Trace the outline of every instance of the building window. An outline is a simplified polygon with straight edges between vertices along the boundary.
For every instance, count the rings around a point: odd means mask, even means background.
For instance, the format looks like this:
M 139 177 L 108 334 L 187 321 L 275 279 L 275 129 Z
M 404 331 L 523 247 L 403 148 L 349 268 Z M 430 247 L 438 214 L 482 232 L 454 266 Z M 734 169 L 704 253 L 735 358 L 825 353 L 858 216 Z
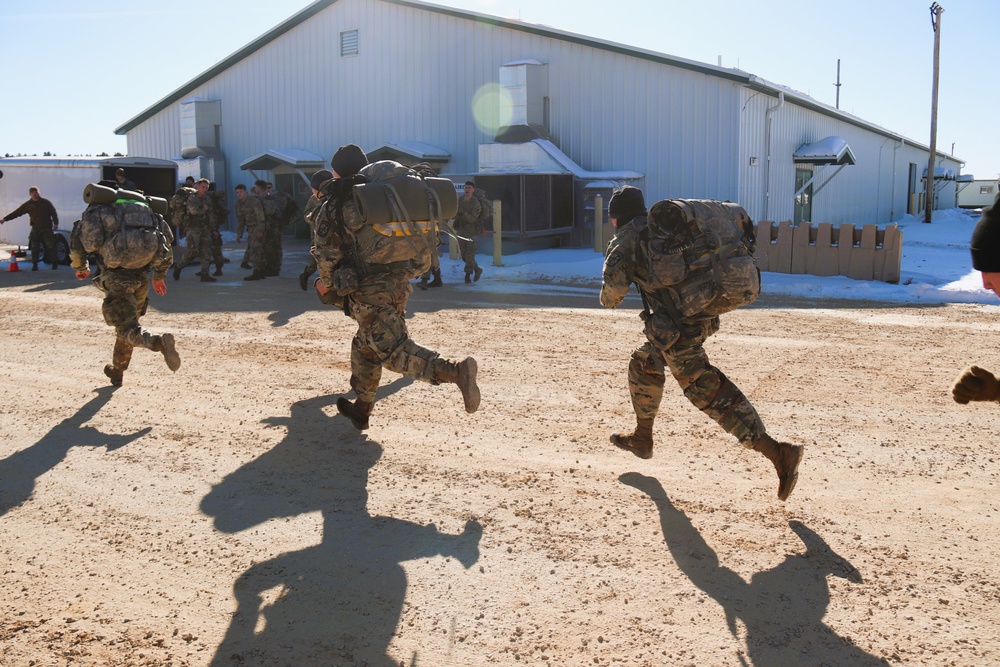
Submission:
M 985 186 L 981 186 L 980 191 L 980 195 L 988 195 L 993 194 L 995 188 L 991 185 L 987 185 Z
M 358 29 L 346 31 L 340 33 L 340 48 L 341 56 L 357 55 L 359 51 L 359 40 Z

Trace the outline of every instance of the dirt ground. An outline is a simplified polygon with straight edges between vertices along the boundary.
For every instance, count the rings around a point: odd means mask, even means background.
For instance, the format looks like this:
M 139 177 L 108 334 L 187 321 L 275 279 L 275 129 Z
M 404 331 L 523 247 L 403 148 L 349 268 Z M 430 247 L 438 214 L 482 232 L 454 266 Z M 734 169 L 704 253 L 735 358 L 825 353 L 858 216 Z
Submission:
M 158 354 L 137 350 L 123 388 L 113 390 L 102 373 L 114 339 L 101 317 L 99 293 L 66 269 L 0 274 L 0 662 L 5 667 L 68 665 L 238 666 L 416 666 L 555 665 L 563 666 L 1000 665 L 1000 583 L 998 406 L 954 404 L 947 393 L 952 379 L 970 361 L 1000 370 L 997 306 L 904 307 L 770 297 L 723 318 L 723 330 L 708 343 L 709 356 L 750 396 L 773 435 L 807 445 L 798 486 L 787 503 L 777 501 L 775 471 L 761 455 L 743 449 L 669 385 L 657 424 L 655 457 L 644 462 L 609 445 L 608 435 L 634 424 L 624 376 L 629 353 L 642 340 L 636 300 L 613 312 L 601 309 L 594 288 L 497 291 L 490 279 L 413 293 L 409 323 L 412 337 L 450 358 L 477 357 L 483 398 L 479 413 L 465 414 L 457 388 L 413 383 L 387 371 L 368 433 L 361 435 L 335 411 L 334 400 L 348 391 L 351 321 L 297 287 L 301 260 L 287 257 L 283 277 L 248 284 L 232 263 L 220 283 L 200 284 L 190 270 L 151 303 L 145 326 L 175 333 L 183 367 L 172 375 Z

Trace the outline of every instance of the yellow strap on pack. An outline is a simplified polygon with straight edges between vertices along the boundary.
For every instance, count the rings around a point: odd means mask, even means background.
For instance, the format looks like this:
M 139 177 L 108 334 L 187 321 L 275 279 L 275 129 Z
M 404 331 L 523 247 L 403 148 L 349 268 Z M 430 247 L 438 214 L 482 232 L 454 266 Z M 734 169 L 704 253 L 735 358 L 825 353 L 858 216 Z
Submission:
M 384 236 L 395 237 L 413 235 L 411 225 L 417 227 L 422 234 L 426 234 L 431 232 L 433 227 L 433 221 L 414 221 L 413 223 L 399 222 L 378 223 L 371 225 L 375 230 Z

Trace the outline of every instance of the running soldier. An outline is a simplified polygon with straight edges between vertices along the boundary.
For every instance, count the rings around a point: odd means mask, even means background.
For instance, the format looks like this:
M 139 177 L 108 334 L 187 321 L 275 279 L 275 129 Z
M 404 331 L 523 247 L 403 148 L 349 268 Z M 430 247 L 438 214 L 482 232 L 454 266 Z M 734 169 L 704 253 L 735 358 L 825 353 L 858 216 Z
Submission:
M 658 290 L 645 289 L 650 283 L 646 242 L 647 234 L 647 212 L 641 189 L 625 186 L 614 193 L 609 203 L 609 216 L 617 230 L 607 249 L 600 300 L 602 305 L 609 308 L 618 307 L 634 283 L 642 296 L 646 310 L 643 314 L 647 342 L 633 351 L 628 368 L 628 383 L 637 424 L 631 435 L 612 434 L 611 443 L 644 459 L 652 458 L 653 449 L 653 425 L 661 400 L 665 383 L 665 372 L 668 368 L 690 402 L 734 436 L 746 447 L 761 453 L 773 463 L 779 476 L 778 498 L 785 501 L 794 488 L 803 451 L 803 446 L 777 442 L 767 434 L 758 413 L 743 393 L 718 369 L 710 364 L 703 346 L 706 339 L 718 331 L 720 324 L 718 316 L 680 317 L 675 305 Z
M 239 184 L 235 189 L 237 199 L 235 212 L 237 220 L 237 243 L 241 240 L 244 230 L 247 234 L 247 247 L 241 267 L 254 269 L 250 275 L 243 278 L 247 281 L 253 281 L 265 278 L 263 248 L 265 240 L 265 219 L 263 209 L 259 198 L 248 195 L 245 185 Z
M 314 242 L 314 234 L 315 230 L 314 215 L 326 197 L 321 190 L 324 183 L 333 179 L 333 173 L 329 170 L 323 169 L 314 173 L 310 180 L 311 195 L 305 207 L 303 216 L 310 228 L 310 239 Z M 317 271 L 316 259 L 310 254 L 309 260 L 299 277 L 300 288 L 304 291 L 308 290 L 308 280 Z
M 340 306 L 359 325 L 351 346 L 351 385 L 357 396 L 353 403 L 343 396 L 337 402 L 338 410 L 359 430 L 367 429 L 383 367 L 411 378 L 432 384 L 451 383 L 459 386 L 467 413 L 474 413 L 480 405 L 480 392 L 476 381 L 477 363 L 471 356 L 458 363 L 442 359 L 438 353 L 419 345 L 409 337 L 404 317 L 406 303 L 412 291 L 410 280 L 426 270 L 426 266 L 414 266 L 412 262 L 358 266 L 358 260 L 353 257 L 348 229 L 357 229 L 363 224 L 351 193 L 354 184 L 378 180 L 388 175 L 384 170 L 403 169 L 400 165 L 386 161 L 368 165 L 368 158 L 358 146 L 352 144 L 340 148 L 331 161 L 335 180 L 324 188 L 329 197 L 314 218 L 316 223 L 314 253 L 319 273 L 315 286 L 322 302 Z
M 215 225 L 213 218 L 214 211 L 211 200 L 208 196 L 209 180 L 202 178 L 195 182 L 195 193 L 188 197 L 185 206 L 185 219 L 187 251 L 182 261 L 173 265 L 173 279 L 179 281 L 182 269 L 197 260 L 201 263 L 199 275 L 202 282 L 217 282 L 209 273 L 212 257 L 212 236 Z
M 122 387 L 124 371 L 128 369 L 134 347 L 142 347 L 162 354 L 169 369 L 176 372 L 181 362 L 172 334 L 154 335 L 141 327 L 139 320 L 147 311 L 149 286 L 151 272 L 153 290 L 162 297 L 167 291 L 164 279 L 173 259 L 171 246 L 172 234 L 165 220 L 145 203 L 131 202 L 106 205 L 90 205 L 74 226 L 70 238 L 71 264 L 78 279 L 83 280 L 90 276 L 91 271 L 87 257 L 88 250 L 94 253 L 101 270 L 93 282 L 105 295 L 102 310 L 106 323 L 115 328 L 116 335 L 111 364 L 105 366 L 104 373 L 115 387 Z M 101 245 L 105 234 L 113 234 L 119 227 L 134 224 L 153 229 L 158 236 L 155 253 L 149 262 L 138 268 L 121 268 L 123 257 L 111 255 L 111 242 Z

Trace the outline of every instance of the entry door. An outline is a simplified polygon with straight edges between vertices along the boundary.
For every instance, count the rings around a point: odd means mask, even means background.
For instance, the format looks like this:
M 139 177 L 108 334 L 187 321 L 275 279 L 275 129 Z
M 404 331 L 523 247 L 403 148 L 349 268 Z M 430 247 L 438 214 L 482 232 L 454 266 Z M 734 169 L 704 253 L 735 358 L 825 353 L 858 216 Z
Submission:
M 803 222 L 812 222 L 812 201 L 813 187 L 811 183 L 809 186 L 795 197 L 793 225 L 797 225 Z M 795 191 L 798 192 L 800 188 L 813 177 L 813 169 L 810 167 L 797 166 L 795 176 Z

